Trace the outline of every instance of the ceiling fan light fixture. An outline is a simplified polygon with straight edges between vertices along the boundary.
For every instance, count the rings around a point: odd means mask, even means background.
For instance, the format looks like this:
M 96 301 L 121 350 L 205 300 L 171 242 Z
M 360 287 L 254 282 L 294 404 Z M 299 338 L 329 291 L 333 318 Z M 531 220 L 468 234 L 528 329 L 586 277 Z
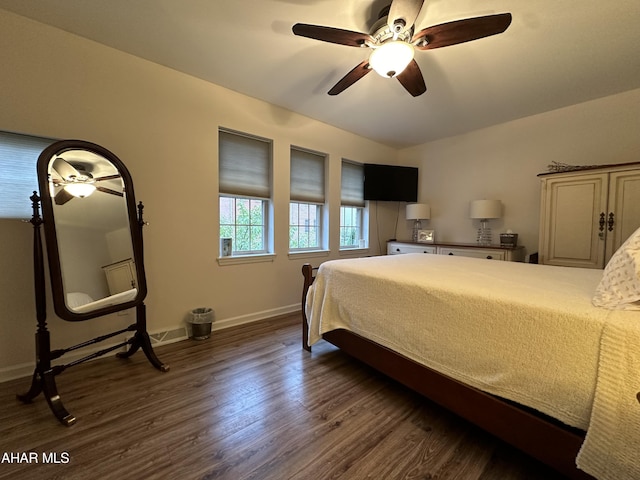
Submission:
M 96 189 L 95 185 L 88 183 L 71 183 L 64 186 L 65 190 L 74 196 L 80 198 L 84 198 L 90 196 Z
M 370 56 L 369 61 L 370 66 L 380 75 L 386 78 L 392 78 L 400 74 L 414 58 L 414 49 L 412 45 L 407 42 L 398 40 L 389 41 L 374 49 Z

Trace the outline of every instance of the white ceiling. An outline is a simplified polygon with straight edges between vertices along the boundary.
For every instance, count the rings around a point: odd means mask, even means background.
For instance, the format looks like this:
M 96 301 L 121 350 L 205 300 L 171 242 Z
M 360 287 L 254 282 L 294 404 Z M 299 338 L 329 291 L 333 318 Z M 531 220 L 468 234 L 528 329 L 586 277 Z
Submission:
M 514 21 L 505 33 L 468 43 L 415 53 L 429 90 L 423 95 L 413 99 L 398 82 L 371 73 L 335 98 L 325 93 L 344 75 L 367 56 L 367 50 L 317 41 L 292 35 L 291 26 L 298 22 L 330 26 L 367 33 L 386 0 L 0 0 L 0 7 L 62 29 L 375 140 L 397 147 L 405 147 L 462 133 L 640 87 L 640 0 L 426 0 L 416 23 L 416 30 L 448 21 L 510 11 Z

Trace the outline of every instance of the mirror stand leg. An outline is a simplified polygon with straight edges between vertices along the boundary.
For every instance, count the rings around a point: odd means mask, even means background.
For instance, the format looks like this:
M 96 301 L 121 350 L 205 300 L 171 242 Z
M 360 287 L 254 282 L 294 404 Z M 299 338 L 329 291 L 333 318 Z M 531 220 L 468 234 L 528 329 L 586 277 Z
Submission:
M 42 392 L 52 412 L 61 423 L 66 426 L 70 426 L 76 422 L 76 417 L 70 414 L 63 405 L 57 390 L 54 371 L 50 370 L 42 374 L 36 370 L 34 373 L 30 390 L 24 394 L 18 394 L 17 398 L 25 404 L 30 403 Z
M 65 426 L 69 426 L 76 422 L 76 418 L 67 411 L 63 405 L 55 381 L 55 375 L 61 372 L 64 368 L 59 366 L 51 368 L 51 361 L 52 357 L 50 349 L 50 338 L 43 317 L 41 317 L 39 323 L 39 328 L 36 334 L 36 344 L 37 360 L 29 391 L 24 394 L 16 394 L 17 399 L 26 404 L 30 403 L 42 392 L 51 410 L 58 420 Z
M 138 340 L 137 335 L 136 333 L 134 337 L 131 341 L 129 349 L 125 352 L 120 352 L 116 354 L 117 359 L 118 358 L 128 358 L 130 357 L 137 352 L 140 347 L 140 343 Z
M 24 394 L 16 394 L 17 399 L 24 403 L 31 403 L 42 391 L 42 387 L 38 373 L 37 369 L 33 373 L 32 382 L 29 391 Z
M 41 375 L 42 388 L 45 398 L 50 408 L 58 420 L 65 426 L 70 426 L 76 422 L 76 418 L 67 411 L 63 405 L 57 390 L 55 379 L 55 375 L 52 370 L 50 370 Z
M 146 327 L 146 307 L 143 302 L 136 307 L 137 320 L 136 327 L 136 332 L 131 344 L 131 346 L 127 352 L 117 354 L 117 357 L 122 358 L 127 358 L 134 354 L 137 350 L 141 348 L 152 365 L 157 369 L 163 372 L 169 371 L 170 367 L 159 360 L 154 351 Z
M 141 344 L 143 351 L 150 362 L 154 367 L 163 372 L 169 371 L 170 367 L 159 360 L 154 351 L 148 333 L 144 331 L 144 333 L 139 334 L 139 340 Z
M 55 379 L 55 373 L 51 370 L 41 374 L 37 368 L 34 373 L 30 390 L 26 393 L 17 395 L 18 400 L 26 404 L 30 403 L 42 392 L 52 412 L 61 423 L 66 426 L 70 426 L 76 422 L 76 418 L 68 412 L 63 405 L 57 390 Z

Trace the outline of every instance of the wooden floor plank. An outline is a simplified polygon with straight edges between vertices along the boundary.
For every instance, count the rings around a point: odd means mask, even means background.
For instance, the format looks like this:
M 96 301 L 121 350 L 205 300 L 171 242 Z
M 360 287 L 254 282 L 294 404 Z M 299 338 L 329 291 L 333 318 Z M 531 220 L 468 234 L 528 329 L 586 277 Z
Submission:
M 208 341 L 185 341 L 157 348 L 156 354 L 172 368 L 165 374 L 153 369 L 141 352 L 128 359 L 104 358 L 71 368 L 57 377 L 58 389 L 66 408 L 79 419 L 72 428 L 58 424 L 41 396 L 28 406 L 16 401 L 15 394 L 28 390 L 30 378 L 0 383 L 0 454 L 36 454 L 39 463 L 0 462 L 0 479 L 76 479 L 117 480 L 140 479 L 304 480 L 345 479 L 394 479 L 545 480 L 562 478 L 543 466 L 323 342 L 317 344 L 311 354 L 300 349 L 299 315 L 293 315 L 214 332 Z M 60 463 L 43 463 L 43 455 L 57 459 Z

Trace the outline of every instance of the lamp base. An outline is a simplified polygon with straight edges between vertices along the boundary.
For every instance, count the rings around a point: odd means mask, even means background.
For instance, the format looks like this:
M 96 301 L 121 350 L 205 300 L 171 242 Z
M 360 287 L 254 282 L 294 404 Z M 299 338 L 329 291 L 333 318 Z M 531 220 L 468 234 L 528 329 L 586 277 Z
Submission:
M 480 245 L 492 245 L 492 233 L 490 228 L 486 219 L 481 220 L 481 225 L 477 232 L 477 243 Z
M 418 219 L 416 219 L 413 226 L 412 233 L 412 241 L 417 243 L 418 241 L 418 235 L 419 229 L 420 231 L 422 227 L 421 225 L 421 221 Z

